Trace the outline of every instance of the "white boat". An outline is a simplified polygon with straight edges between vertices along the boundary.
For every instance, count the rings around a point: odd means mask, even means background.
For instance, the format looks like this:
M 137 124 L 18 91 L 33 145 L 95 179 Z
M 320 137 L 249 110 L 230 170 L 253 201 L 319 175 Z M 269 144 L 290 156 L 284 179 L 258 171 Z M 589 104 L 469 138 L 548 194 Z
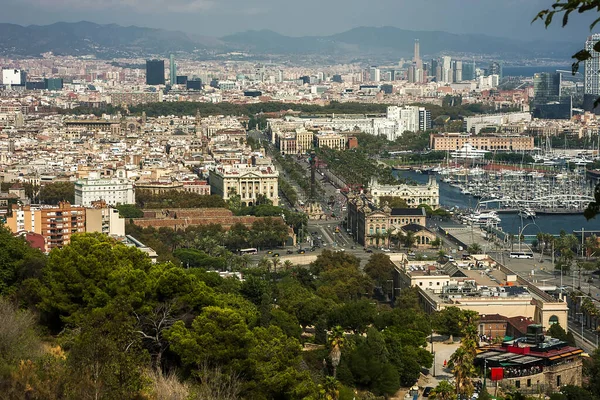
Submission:
M 475 212 L 470 214 L 465 217 L 465 219 L 475 225 L 486 225 L 497 224 L 501 222 L 501 219 L 495 211 L 490 211 L 488 212 Z
M 523 208 L 519 213 L 522 217 L 534 219 L 533 218 L 537 217 L 535 211 L 530 208 Z

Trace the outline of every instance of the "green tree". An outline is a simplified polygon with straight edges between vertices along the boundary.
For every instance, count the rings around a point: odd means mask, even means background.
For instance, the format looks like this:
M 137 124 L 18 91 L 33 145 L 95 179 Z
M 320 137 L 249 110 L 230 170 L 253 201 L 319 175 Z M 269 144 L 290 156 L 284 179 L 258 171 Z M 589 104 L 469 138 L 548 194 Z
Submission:
M 99 233 L 73 235 L 70 244 L 61 249 L 56 249 L 51 252 L 41 280 L 43 284 L 39 291 L 40 302 L 38 306 L 43 313 L 43 317 L 52 329 L 60 330 L 65 322 L 75 324 L 92 309 L 105 307 L 119 294 L 130 297 L 138 296 L 137 286 L 143 282 L 142 275 L 151 269 L 151 261 L 145 254 L 134 248 L 117 243 L 112 239 Z
M 456 398 L 455 389 L 448 381 L 442 380 L 430 393 L 429 398 L 436 400 L 455 400 Z
M 380 287 L 384 287 L 389 286 L 388 281 L 392 279 L 393 275 L 394 268 L 395 268 L 388 255 L 383 253 L 373 253 L 370 257 L 367 263 L 364 268 L 364 272 Z
M 467 248 L 467 252 L 470 254 L 481 254 L 483 251 L 482 247 L 477 243 L 473 243 Z
M 17 306 L 4 298 L 0 297 L 0 389 L 8 390 L 8 387 L 4 386 L 2 382 L 8 383 L 10 377 L 10 373 L 16 369 L 20 360 L 34 359 L 40 356 L 42 352 L 42 343 L 35 330 L 35 326 L 36 318 L 34 314 L 25 310 L 19 310 Z
M 418 380 L 422 367 L 430 368 L 433 361 L 433 355 L 424 347 L 427 345 L 424 333 L 400 326 L 391 326 L 383 331 L 386 347 L 389 352 L 389 360 L 396 369 L 402 386 L 410 387 Z
M 369 328 L 366 339 L 359 340 L 355 350 L 350 355 L 349 362 L 349 366 L 355 381 L 360 386 L 366 388 L 379 396 L 383 395 L 388 396 L 396 392 L 400 386 L 399 376 L 397 371 L 393 364 L 389 361 L 389 352 L 386 346 L 384 336 L 374 328 Z
M 243 373 L 248 366 L 247 358 L 249 352 L 255 344 L 253 336 L 242 316 L 237 312 L 229 308 L 211 307 L 205 307 L 200 315 L 194 319 L 190 328 L 186 328 L 184 321 L 178 321 L 164 335 L 171 344 L 171 350 L 180 357 L 184 364 L 193 367 L 206 363 L 212 366 L 220 366 L 228 373 Z
M 457 307 L 447 307 L 433 315 L 433 325 L 435 331 L 443 335 L 449 335 L 451 340 L 453 340 L 453 336 L 459 336 L 462 332 L 463 311 Z
M 124 218 L 128 219 L 133 218 L 142 218 L 144 215 L 143 211 L 132 204 L 123 204 L 115 206 L 118 210 L 121 217 Z
M 41 203 L 46 204 L 57 205 L 59 202 L 66 201 L 72 204 L 75 202 L 74 183 L 70 182 L 54 182 L 52 183 L 48 183 L 41 186 L 39 197 Z
M 365 299 L 362 300 L 354 301 L 344 303 L 339 307 L 331 311 L 328 318 L 330 325 L 335 325 L 340 326 L 344 329 L 352 330 L 356 334 L 362 334 L 372 322 L 377 312 L 377 307 L 372 301 Z
M 0 224 L 0 296 L 9 295 L 14 295 L 18 289 L 21 283 L 24 279 L 39 277 L 46 262 L 46 258 L 39 250 L 31 248 L 27 242 L 21 237 L 15 237 L 8 228 Z
M 84 399 L 138 399 L 145 386 L 144 370 L 149 364 L 149 355 L 142 349 L 141 338 L 134 331 L 134 320 L 126 311 L 126 305 L 120 305 L 111 310 L 93 310 L 84 320 L 80 331 L 75 337 L 67 359 L 67 371 L 69 378 L 68 390 L 71 398 Z
M 304 399 L 316 393 L 316 388 L 307 371 L 302 372 L 298 369 L 301 359 L 301 348 L 299 343 L 296 339 L 287 337 L 277 326 L 271 326 L 267 328 L 259 327 L 253 329 L 254 343 L 249 350 L 248 358 L 250 366 L 250 376 L 247 385 L 251 387 L 249 397 L 254 398 L 273 398 Z

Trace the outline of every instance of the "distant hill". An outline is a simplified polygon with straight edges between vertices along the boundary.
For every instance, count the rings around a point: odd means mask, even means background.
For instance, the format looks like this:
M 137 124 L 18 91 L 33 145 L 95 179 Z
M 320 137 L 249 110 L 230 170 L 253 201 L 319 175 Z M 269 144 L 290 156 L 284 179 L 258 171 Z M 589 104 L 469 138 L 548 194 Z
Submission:
M 390 56 L 399 57 L 411 55 L 415 38 L 420 40 L 422 54 L 436 54 L 442 52 L 486 54 L 502 57 L 523 57 L 568 58 L 580 48 L 580 43 L 531 42 L 473 34 L 454 34 L 438 31 L 411 31 L 393 27 L 359 27 L 335 35 L 319 36 L 289 37 L 269 30 L 249 31 L 218 38 L 187 34 L 183 32 L 132 26 L 125 27 L 114 24 L 102 25 L 89 22 L 66 23 L 61 22 L 44 26 L 31 25 L 26 27 L 13 24 L 0 24 L 0 54 L 18 56 L 36 56 L 46 52 L 52 52 L 59 55 L 94 55 L 104 58 L 158 55 L 166 56 L 171 52 L 181 52 L 205 54 L 233 51 L 246 51 L 254 54 L 309 55 L 326 55 L 339 58 Z
M 476 34 L 455 34 L 439 31 L 413 31 L 392 27 L 359 27 L 337 34 L 325 36 L 288 37 L 268 30 L 250 31 L 222 37 L 222 41 L 234 47 L 240 47 L 262 53 L 281 53 L 285 54 L 300 53 L 316 54 L 322 52 L 346 53 L 350 52 L 371 54 L 376 53 L 395 53 L 412 54 L 414 46 L 414 40 L 419 39 L 422 54 L 436 54 L 440 52 L 452 52 L 505 55 L 510 56 L 533 56 L 553 58 L 568 58 L 580 48 L 581 43 L 534 42 L 522 41 Z
M 217 39 L 194 36 L 181 32 L 131 26 L 125 27 L 114 24 L 102 25 L 84 21 L 75 23 L 67 23 L 61 22 L 50 25 L 41 26 L 33 25 L 25 27 L 13 24 L 0 24 L 0 54 L 8 54 L 24 56 L 33 56 L 48 52 L 52 52 L 59 55 L 86 55 L 93 54 L 99 56 L 114 57 L 122 55 L 165 54 L 174 51 L 192 52 L 198 49 L 204 49 L 222 45 Z

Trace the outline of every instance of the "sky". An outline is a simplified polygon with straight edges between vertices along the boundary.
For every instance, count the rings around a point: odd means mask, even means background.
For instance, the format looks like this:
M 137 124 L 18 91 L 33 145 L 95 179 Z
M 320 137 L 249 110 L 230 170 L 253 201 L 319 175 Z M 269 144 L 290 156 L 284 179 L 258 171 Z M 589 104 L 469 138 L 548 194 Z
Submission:
M 593 15 L 573 15 L 567 28 L 560 28 L 560 19 L 556 20 L 555 26 L 545 30 L 542 22 L 530 23 L 539 10 L 552 6 L 553 0 L 300 0 L 114 0 L 0 0 L 0 22 L 14 23 L 22 25 L 38 24 L 43 25 L 61 21 L 74 22 L 83 20 L 104 24 L 113 23 L 176 30 L 208 36 L 220 36 L 252 29 L 269 29 L 289 36 L 324 35 L 339 33 L 358 26 L 391 26 L 412 30 L 439 30 L 454 33 L 477 33 L 509 38 L 543 40 L 585 41 Z

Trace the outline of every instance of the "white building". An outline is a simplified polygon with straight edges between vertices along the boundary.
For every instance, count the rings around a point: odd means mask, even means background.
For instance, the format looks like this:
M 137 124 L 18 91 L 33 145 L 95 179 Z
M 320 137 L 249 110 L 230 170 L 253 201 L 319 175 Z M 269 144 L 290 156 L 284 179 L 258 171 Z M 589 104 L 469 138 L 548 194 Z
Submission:
M 486 127 L 496 127 L 512 123 L 523 122 L 527 123 L 532 121 L 532 115 L 528 112 L 517 112 L 513 113 L 509 113 L 486 115 L 482 115 L 467 117 L 464 120 L 466 131 L 475 134 L 479 134 L 480 130 Z
M 220 166 L 210 172 L 209 179 L 212 194 L 221 196 L 224 200 L 228 200 L 231 196 L 235 194 L 239 195 L 243 206 L 254 206 L 259 195 L 263 195 L 272 202 L 275 206 L 279 205 L 278 186 L 279 173 L 273 165 L 261 166 L 253 166 L 238 164 L 233 165 Z
M 433 209 L 439 208 L 439 185 L 434 177 L 430 177 L 428 184 L 424 185 L 411 185 L 403 184 L 387 185 L 379 184 L 375 179 L 369 184 L 370 192 L 374 202 L 379 205 L 381 197 L 395 197 L 404 199 L 409 207 L 415 207 L 424 204 L 428 205 Z
M 114 178 L 106 179 L 100 179 L 96 173 L 90 173 L 90 176 L 86 179 L 79 180 L 75 182 L 75 204 L 86 206 L 91 206 L 93 202 L 103 200 L 109 205 L 114 206 L 121 204 L 135 204 L 135 195 L 133 182 L 123 176 L 118 176 Z
M 22 70 L 16 69 L 2 69 L 2 83 L 7 86 L 25 86 L 26 82 L 26 72 Z

